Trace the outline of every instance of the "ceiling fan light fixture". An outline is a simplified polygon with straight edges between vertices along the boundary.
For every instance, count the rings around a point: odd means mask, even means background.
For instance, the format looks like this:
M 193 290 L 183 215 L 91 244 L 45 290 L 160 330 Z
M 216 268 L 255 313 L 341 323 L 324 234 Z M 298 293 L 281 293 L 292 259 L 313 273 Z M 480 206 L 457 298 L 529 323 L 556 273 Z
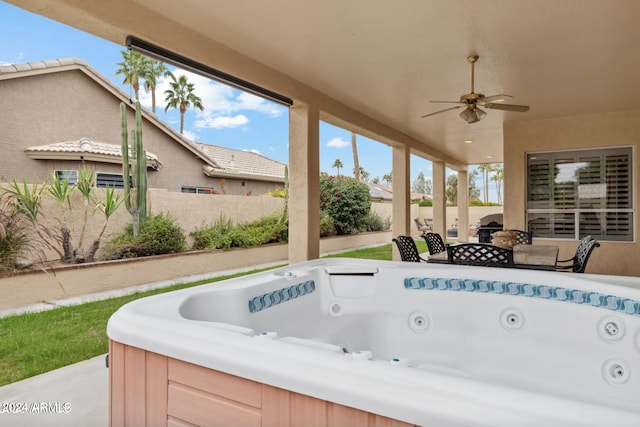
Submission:
M 479 121 L 484 118 L 487 114 L 486 112 L 477 107 L 475 108 L 467 108 L 460 113 L 460 117 L 468 123 L 475 123 Z

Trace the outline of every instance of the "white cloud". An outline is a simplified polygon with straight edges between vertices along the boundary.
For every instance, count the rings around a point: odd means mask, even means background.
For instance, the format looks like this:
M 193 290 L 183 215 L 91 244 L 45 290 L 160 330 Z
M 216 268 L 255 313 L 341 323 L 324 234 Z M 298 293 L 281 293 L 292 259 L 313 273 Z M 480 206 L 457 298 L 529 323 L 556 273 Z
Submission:
M 236 108 L 239 110 L 244 110 L 242 109 L 257 111 L 268 115 L 271 117 L 279 117 L 283 113 L 283 108 L 278 106 L 250 93 L 242 92 L 237 98 Z
M 256 154 L 261 154 L 259 150 L 255 149 L 243 149 L 242 151 L 255 153 Z
M 194 121 L 195 128 L 211 128 L 216 129 L 231 128 L 235 128 L 240 127 L 246 125 L 249 121 L 247 117 L 243 115 L 227 116 L 213 116 L 213 117 L 208 114 L 201 114 L 199 120 Z
M 204 107 L 203 111 L 195 110 L 197 119 L 193 124 L 199 128 L 212 128 L 216 129 L 240 127 L 249 123 L 249 119 L 247 115 L 240 112 L 256 112 L 272 117 L 281 116 L 286 109 L 249 93 L 239 91 L 194 73 L 182 70 L 176 70 L 172 72 L 178 78 L 182 75 L 186 76 L 189 82 L 194 84 L 196 95 L 201 98 Z M 156 91 L 157 101 L 156 99 L 157 109 L 164 109 L 165 90 L 170 89 L 171 78 L 159 80 Z M 151 94 L 140 90 L 141 104 L 147 108 L 151 108 Z
M 351 142 L 343 140 L 342 138 L 338 137 L 332 139 L 327 142 L 327 147 L 331 147 L 342 148 L 348 146 L 350 146 Z
M 185 129 L 182 136 L 187 139 L 191 141 L 195 141 L 196 139 L 196 134 L 193 132 L 186 130 Z

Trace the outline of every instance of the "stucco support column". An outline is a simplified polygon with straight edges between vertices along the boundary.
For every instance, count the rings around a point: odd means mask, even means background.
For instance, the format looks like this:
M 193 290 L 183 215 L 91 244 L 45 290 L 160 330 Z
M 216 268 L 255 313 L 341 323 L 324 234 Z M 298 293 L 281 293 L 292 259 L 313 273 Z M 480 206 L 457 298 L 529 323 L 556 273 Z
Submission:
M 319 231 L 320 209 L 319 184 L 319 110 L 312 106 L 294 104 L 289 111 L 289 198 L 288 203 L 289 225 L 289 262 L 294 263 L 319 258 Z
M 446 199 L 445 192 L 446 186 L 445 167 L 445 163 L 441 161 L 432 161 L 433 173 L 433 221 L 434 232 L 439 233 L 446 241 Z
M 392 210 L 393 236 L 404 235 L 411 235 L 410 212 L 410 153 L 407 147 L 402 146 L 400 147 L 393 147 L 392 152 L 392 187 L 393 191 Z M 400 260 L 400 254 L 394 244 L 393 253 L 393 260 Z
M 469 203 L 468 176 L 468 170 L 458 170 L 458 186 L 457 190 L 458 198 L 457 204 L 458 210 L 458 242 L 468 242 L 469 216 L 469 211 L 468 207 Z

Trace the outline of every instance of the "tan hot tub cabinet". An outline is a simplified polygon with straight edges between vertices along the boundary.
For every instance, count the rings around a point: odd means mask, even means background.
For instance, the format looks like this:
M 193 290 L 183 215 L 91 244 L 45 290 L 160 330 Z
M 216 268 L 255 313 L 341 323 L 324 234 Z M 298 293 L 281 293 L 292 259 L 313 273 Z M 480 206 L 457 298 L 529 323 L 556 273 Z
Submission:
M 201 426 L 234 427 L 409 427 L 413 425 L 349 407 L 289 391 L 147 351 L 111 340 L 109 344 L 110 427 L 150 427 L 161 426 L 182 427 Z

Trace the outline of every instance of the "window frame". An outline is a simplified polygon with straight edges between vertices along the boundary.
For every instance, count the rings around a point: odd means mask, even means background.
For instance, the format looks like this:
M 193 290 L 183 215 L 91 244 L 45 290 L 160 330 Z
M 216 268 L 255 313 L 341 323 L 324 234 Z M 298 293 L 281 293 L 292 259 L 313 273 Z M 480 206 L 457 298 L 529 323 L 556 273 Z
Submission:
M 181 192 L 187 194 L 197 194 L 214 195 L 219 194 L 219 191 L 212 187 L 190 186 L 182 186 L 181 188 Z
M 106 172 L 96 171 L 94 174 L 94 183 L 95 188 L 113 188 L 121 190 L 125 189 L 124 188 L 124 180 L 123 175 L 121 172 L 120 174 L 111 172 Z M 99 185 L 98 176 L 100 175 L 104 175 L 115 176 L 120 177 L 122 183 L 121 186 L 116 185 L 116 186 L 108 186 Z
M 69 185 L 74 185 L 77 183 L 78 177 L 78 170 L 76 169 L 54 169 L 54 175 L 59 179 L 68 179 L 69 183 Z
M 636 155 L 634 146 L 615 146 L 566 150 L 525 152 L 525 220 L 527 224 L 527 230 L 531 231 L 531 224 L 537 219 L 547 222 L 551 235 L 537 235 L 536 238 L 565 240 L 578 240 L 585 235 L 590 234 L 602 241 L 625 243 L 635 243 L 636 211 L 636 201 L 635 176 L 636 172 L 635 159 Z M 531 175 L 533 165 L 531 160 L 543 160 L 538 167 L 549 170 L 563 163 L 571 164 L 588 163 L 588 157 L 598 158 L 599 178 L 598 183 L 588 181 L 594 177 L 586 177 L 587 184 L 581 184 L 578 178 L 572 188 L 565 188 L 570 186 L 550 181 L 547 188 L 541 183 L 542 191 L 532 192 L 532 181 L 538 177 Z M 606 167 L 619 167 L 606 162 L 617 156 L 626 157 L 626 167 L 620 175 L 624 177 L 626 172 L 626 182 L 614 176 L 616 185 L 611 192 Z M 600 207 L 589 207 L 579 195 L 581 191 L 602 191 L 603 184 L 604 191 L 599 198 Z M 626 185 L 623 201 L 627 200 L 626 206 L 616 206 L 615 201 L 620 199 L 618 189 L 621 181 Z M 620 218 L 627 223 L 625 234 L 620 234 L 620 229 L 611 228 L 610 225 Z M 600 234 L 591 232 L 590 228 L 597 227 L 600 222 Z M 561 235 L 563 221 L 567 226 L 567 235 Z M 539 199 L 531 198 L 535 194 L 542 195 Z M 540 178 L 544 183 L 544 173 L 540 173 Z M 587 170 L 583 171 L 588 175 L 592 171 Z M 545 201 L 549 206 L 543 208 Z M 537 214 L 539 218 L 531 218 Z M 561 207 L 564 202 L 566 207 Z

